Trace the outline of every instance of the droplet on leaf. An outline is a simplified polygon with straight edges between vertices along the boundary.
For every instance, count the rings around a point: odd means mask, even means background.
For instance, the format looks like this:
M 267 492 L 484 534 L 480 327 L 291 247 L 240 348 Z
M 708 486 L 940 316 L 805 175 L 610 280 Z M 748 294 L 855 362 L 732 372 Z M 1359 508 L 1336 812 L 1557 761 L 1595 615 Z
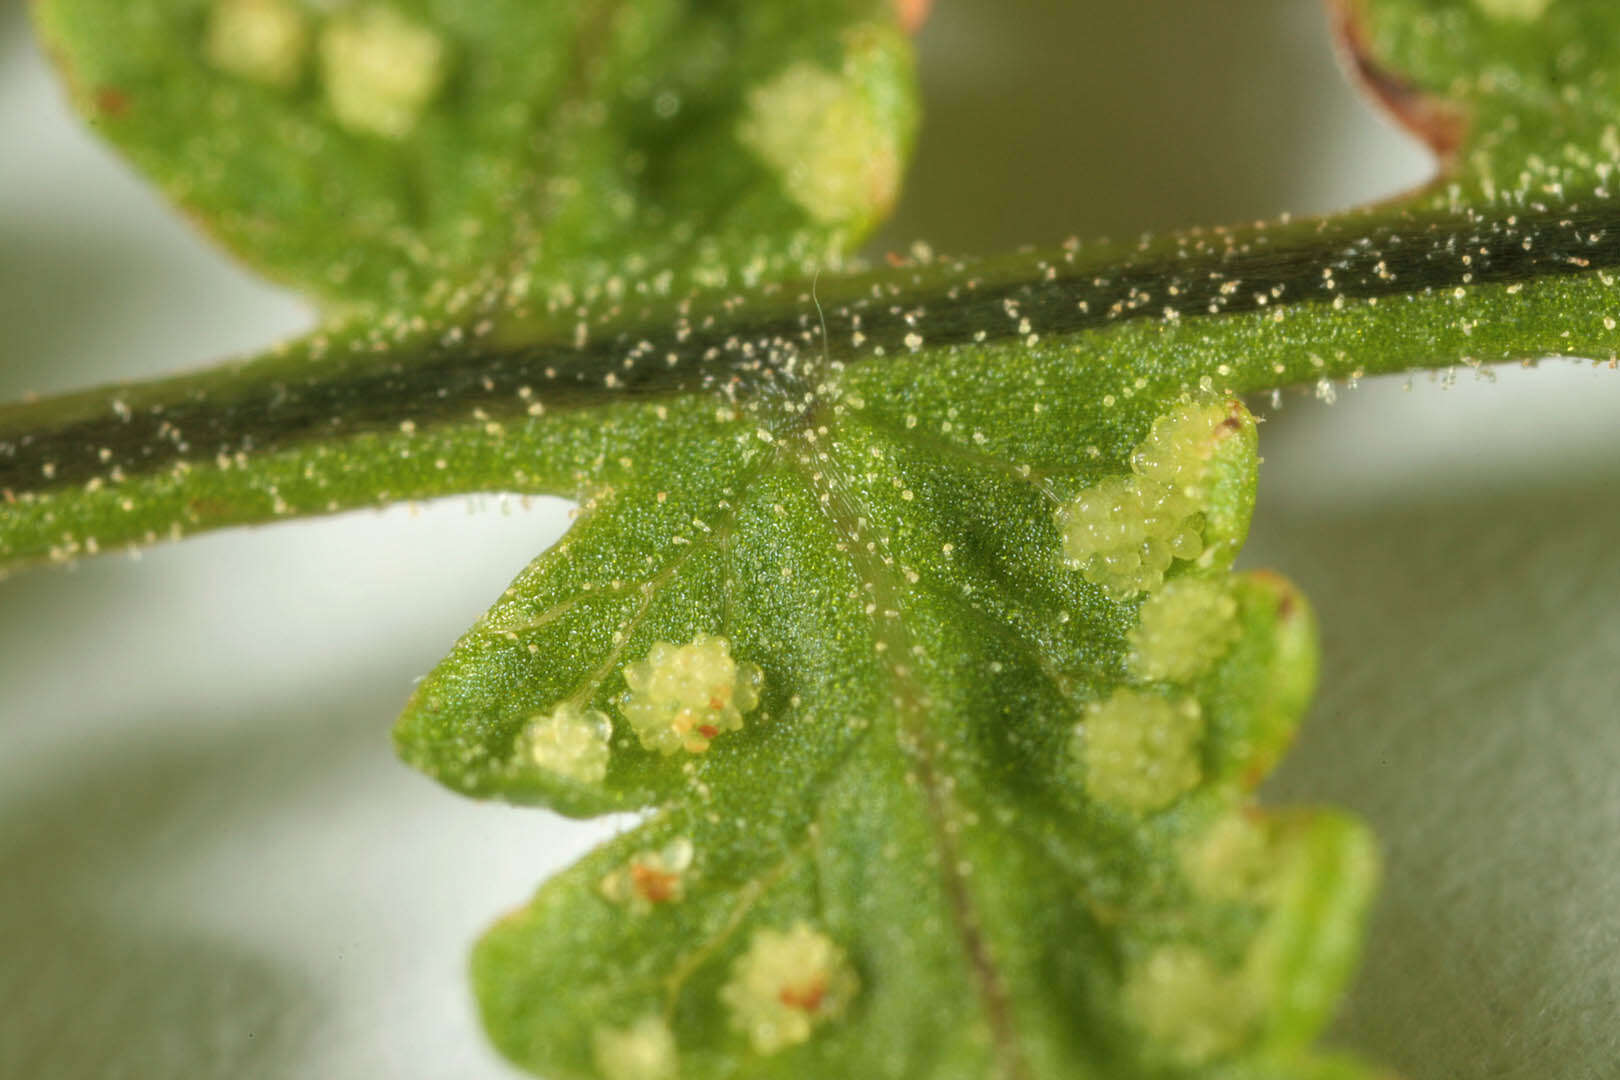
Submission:
M 619 868 L 604 876 L 598 887 L 602 895 L 611 902 L 626 905 L 633 913 L 644 914 L 657 905 L 678 902 L 684 897 L 685 877 L 693 862 L 694 847 L 688 838 L 677 837 L 659 850 L 639 852 Z
M 1185 1065 L 1199 1065 L 1239 1048 L 1252 1031 L 1257 1007 L 1250 987 L 1241 972 L 1222 972 L 1205 952 L 1188 944 L 1157 947 L 1128 977 L 1124 989 L 1125 1002 L 1138 1027 Z
M 677 646 L 663 641 L 653 645 L 644 659 L 626 666 L 623 676 L 629 689 L 619 706 L 644 748 L 667 755 L 682 750 L 692 753 L 703 753 L 718 734 L 743 728 L 743 715 L 758 706 L 764 676 L 758 666 L 732 659 L 726 638 L 699 633 L 689 645 Z
M 1183 577 L 1171 581 L 1142 604 L 1137 627 L 1130 634 L 1126 665 L 1132 677 L 1145 681 L 1186 682 L 1200 675 L 1226 652 L 1238 635 L 1237 604 L 1223 578 L 1216 579 Z
M 400 140 L 409 134 L 444 82 L 447 65 L 446 47 L 433 31 L 386 6 L 370 6 L 336 16 L 322 31 L 319 45 L 323 78 L 329 103 L 340 124 L 354 132 Z
M 656 1014 L 648 1014 L 626 1028 L 600 1026 L 593 1032 L 592 1044 L 595 1063 L 604 1080 L 673 1080 L 677 1076 L 678 1056 L 674 1037 L 667 1024 Z
M 606 775 L 610 754 L 611 721 L 602 711 L 564 702 L 549 714 L 535 717 L 525 728 L 518 742 L 518 760 L 530 763 L 544 770 L 583 783 L 599 783 Z
M 808 1040 L 815 1027 L 842 1014 L 859 989 L 859 980 L 842 948 L 801 919 L 785 932 L 767 929 L 754 932 L 748 950 L 735 963 L 720 996 L 731 1012 L 732 1025 L 746 1034 L 755 1052 L 768 1055 Z
M 289 0 L 217 0 L 210 11 L 205 50 L 207 61 L 216 68 L 244 79 L 280 89 L 291 89 L 301 77 L 308 40 L 307 18 L 302 8 Z
M 1103 702 L 1088 705 L 1083 722 L 1077 726 L 1071 750 L 1083 767 L 1085 789 L 1096 801 L 1135 813 L 1146 813 L 1163 809 L 1197 785 L 1203 777 L 1199 749 L 1205 726 L 1197 701 L 1187 698 L 1173 701 L 1151 692 L 1124 688 Z

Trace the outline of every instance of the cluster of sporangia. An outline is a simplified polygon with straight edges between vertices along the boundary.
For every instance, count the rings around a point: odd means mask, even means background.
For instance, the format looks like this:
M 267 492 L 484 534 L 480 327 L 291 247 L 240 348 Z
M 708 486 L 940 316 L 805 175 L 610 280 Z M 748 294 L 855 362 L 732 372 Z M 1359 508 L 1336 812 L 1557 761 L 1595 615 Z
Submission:
M 627 689 L 615 704 L 643 749 L 663 755 L 704 753 L 720 735 L 742 729 L 744 715 L 758 707 L 764 674 L 756 665 L 733 659 L 727 639 L 700 633 L 687 645 L 656 642 L 644 659 L 626 665 L 622 673 Z M 827 936 L 801 920 L 784 931 L 766 929 L 756 932 L 720 995 L 734 1022 L 756 1052 L 766 1055 L 807 1040 L 815 1026 L 840 1016 L 860 985 L 846 954 Z M 603 711 L 567 701 L 529 722 L 519 741 L 519 756 L 530 764 L 580 783 L 601 783 L 609 767 L 612 722 Z M 682 899 L 695 855 L 693 844 L 683 836 L 657 850 L 640 852 L 599 882 L 601 896 L 637 915 Z M 650 1015 L 626 1028 L 602 1027 L 593 1034 L 597 1068 L 610 1080 L 667 1080 L 677 1075 L 674 1036 L 660 1018 Z
M 1103 702 L 1090 705 L 1074 743 L 1074 753 L 1083 764 L 1088 792 L 1099 801 L 1138 813 L 1164 808 L 1199 783 L 1203 720 L 1196 698 L 1165 692 L 1194 681 L 1228 649 L 1238 633 L 1236 602 L 1229 590 L 1224 557 L 1233 545 L 1205 543 L 1205 508 L 1221 471 L 1214 461 L 1223 444 L 1222 431 L 1235 433 L 1253 421 L 1232 411 L 1242 406 L 1222 404 L 1185 404 L 1156 420 L 1145 440 L 1130 454 L 1131 474 L 1104 479 L 1085 489 L 1056 512 L 1065 562 L 1120 601 L 1145 592 L 1126 658 L 1127 673 L 1141 688 L 1121 689 Z M 1165 574 L 1175 559 L 1192 563 L 1187 572 L 1166 583 Z M 1225 466 L 1253 469 L 1252 450 Z
M 307 70 L 312 67 L 334 117 L 346 130 L 389 139 L 402 139 L 413 131 L 420 115 L 445 84 L 449 59 L 444 41 L 429 27 L 384 4 L 307 4 L 292 0 L 215 0 L 209 11 L 204 43 L 205 57 L 216 68 L 246 80 L 282 91 L 294 90 L 310 77 Z
M 1219 659 L 1238 635 L 1237 608 L 1226 569 L 1236 538 L 1225 536 L 1219 512 L 1209 513 L 1215 494 L 1244 492 L 1255 466 L 1252 420 L 1237 402 L 1185 402 L 1157 420 L 1130 457 L 1131 473 L 1100 480 L 1076 494 L 1055 513 L 1062 561 L 1119 602 L 1145 594 L 1125 661 L 1131 685 L 1090 706 L 1072 735 L 1070 767 L 1096 802 L 1137 816 L 1165 809 L 1200 783 L 1204 723 L 1198 701 L 1185 690 Z M 687 645 L 660 642 L 621 671 L 626 688 L 613 704 L 644 750 L 662 755 L 703 754 L 715 739 L 739 730 L 760 701 L 764 675 L 756 665 L 733 658 L 726 638 L 700 633 Z M 860 989 L 859 978 L 843 947 L 803 920 L 783 929 L 757 929 L 719 995 L 735 1027 L 756 1053 L 768 1055 L 808 1040 L 818 1027 L 841 1016 Z M 1233 988 L 1195 953 L 1169 948 L 1149 958 L 1125 988 L 1142 1025 L 1197 1058 L 1224 1050 L 1228 1025 L 1210 1024 L 1208 1008 Z M 530 720 L 517 743 L 518 762 L 579 784 L 601 784 L 609 769 L 613 723 L 606 712 L 569 700 Z M 600 895 L 635 916 L 683 899 L 698 856 L 688 839 L 679 837 L 658 850 L 641 851 L 599 882 Z M 678 1058 L 674 1036 L 664 1019 L 651 1014 L 626 1027 L 603 1026 L 592 1034 L 597 1067 L 606 1080 L 674 1080 Z M 1183 565 L 1168 582 L 1164 577 L 1178 559 Z

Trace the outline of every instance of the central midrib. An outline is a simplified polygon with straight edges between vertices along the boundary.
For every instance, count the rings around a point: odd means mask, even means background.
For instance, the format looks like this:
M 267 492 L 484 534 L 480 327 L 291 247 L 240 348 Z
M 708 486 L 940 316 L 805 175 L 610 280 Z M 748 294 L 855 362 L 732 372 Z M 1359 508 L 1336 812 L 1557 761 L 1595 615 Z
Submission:
M 922 794 L 922 804 L 934 838 L 942 890 L 990 1032 L 998 1080 L 1026 1080 L 1029 1074 L 1010 1000 L 986 939 L 970 884 L 961 871 L 961 855 L 949 824 L 953 815 L 951 794 L 937 769 L 935 733 L 929 723 L 929 695 L 912 666 L 914 642 L 904 621 L 906 588 L 878 552 L 886 552 L 886 540 L 870 535 L 861 523 L 873 521 L 870 508 L 859 503 L 854 485 L 828 483 L 825 472 L 799 462 L 799 470 L 836 534 L 843 539 L 853 571 L 869 588 L 869 600 L 876 606 L 870 616 L 874 647 L 879 648 L 893 688 L 891 703 L 897 722 L 895 752 L 905 756 Z M 812 426 L 818 417 L 807 414 L 804 426 Z M 877 551 L 867 549 L 870 540 Z
M 827 340 L 808 297 L 780 291 L 728 307 L 725 299 L 675 308 L 643 308 L 613 325 L 593 327 L 582 344 L 551 339 L 513 346 L 441 333 L 358 362 L 296 378 L 268 374 L 225 392 L 198 391 L 194 379 L 129 387 L 121 395 L 142 402 L 133 408 L 114 407 L 117 391 L 84 396 L 86 416 L 35 430 L 27 428 L 28 405 L 1 412 L 0 487 L 16 496 L 76 485 L 113 472 L 132 477 L 171 466 L 377 432 L 523 417 L 537 402 L 551 413 L 723 387 L 736 396 L 762 396 L 782 369 L 813 353 L 845 364 L 871 362 L 931 347 L 1045 339 L 1150 320 L 1175 323 L 1285 308 L 1584 274 L 1620 266 L 1620 209 L 1601 204 L 1597 210 L 1529 212 L 1497 221 L 1457 216 L 1375 222 L 1300 223 L 1289 227 L 1183 233 L 1127 253 L 1065 251 L 1030 257 L 989 279 L 991 264 L 944 264 L 820 281 Z

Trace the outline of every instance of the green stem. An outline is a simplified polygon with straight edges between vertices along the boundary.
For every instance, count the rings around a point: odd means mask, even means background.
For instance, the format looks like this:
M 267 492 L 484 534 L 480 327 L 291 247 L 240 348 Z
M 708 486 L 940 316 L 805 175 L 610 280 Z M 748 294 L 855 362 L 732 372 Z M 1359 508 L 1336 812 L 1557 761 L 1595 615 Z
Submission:
M 876 363 L 1000 364 L 1008 349 L 1071 355 L 1075 365 L 1128 354 L 1136 381 L 1242 392 L 1422 367 L 1565 355 L 1612 358 L 1620 343 L 1611 320 L 1568 320 L 1561 312 L 1602 309 L 1582 294 L 1608 289 L 1620 257 L 1620 207 L 1602 200 L 1585 209 L 1533 210 L 1495 220 L 1468 213 L 1419 217 L 1386 211 L 1233 230 L 1194 230 L 1128 246 L 1106 244 L 976 262 L 938 260 L 757 290 L 744 296 L 602 300 L 592 308 L 540 310 L 506 299 L 472 315 L 329 331 L 259 359 L 197 375 L 107 388 L 0 408 L 0 568 L 214 527 L 464 491 L 589 492 L 604 458 L 619 452 L 609 416 L 625 410 L 713 410 L 716 398 L 744 406 L 741 423 L 794 421 L 811 403 L 781 400 L 814 360 L 851 374 Z

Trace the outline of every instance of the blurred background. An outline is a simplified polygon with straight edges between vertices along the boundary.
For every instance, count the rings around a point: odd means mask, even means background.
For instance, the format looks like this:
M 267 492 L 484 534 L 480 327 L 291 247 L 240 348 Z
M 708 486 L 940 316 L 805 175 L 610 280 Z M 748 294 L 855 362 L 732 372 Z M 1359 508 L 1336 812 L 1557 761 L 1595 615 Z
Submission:
M 463 975 L 467 946 L 484 925 L 621 822 L 583 824 L 453 796 L 394 761 L 388 726 L 413 684 L 534 554 L 562 532 L 566 503 L 463 500 L 222 535 L 4 582 L 0 597 L 0 1075 L 38 1078 L 507 1077 L 478 1031 Z M 1607 1078 L 1620 1056 L 1620 881 L 1620 561 L 1610 553 L 1620 529 L 1620 374 L 1564 361 L 1478 378 L 1371 381 L 1327 406 L 1302 393 L 1267 411 L 1260 515 L 1245 560 L 1297 579 L 1319 609 L 1325 652 L 1320 699 L 1267 798 L 1347 806 L 1372 822 L 1386 846 L 1387 874 L 1363 971 L 1331 1038 L 1417 1078 Z M 942 0 L 919 39 L 928 115 L 904 205 L 873 249 L 902 248 L 920 236 L 947 253 L 1329 209 L 1408 188 L 1426 175 L 1425 156 L 1371 113 L 1341 81 L 1316 0 L 1168 0 L 1074 4 L 1043 0 Z M 0 325 L 7 335 L 0 400 L 198 365 L 305 328 L 311 316 L 295 299 L 250 280 L 201 241 L 71 118 L 28 34 L 21 4 L 0 6 Z

